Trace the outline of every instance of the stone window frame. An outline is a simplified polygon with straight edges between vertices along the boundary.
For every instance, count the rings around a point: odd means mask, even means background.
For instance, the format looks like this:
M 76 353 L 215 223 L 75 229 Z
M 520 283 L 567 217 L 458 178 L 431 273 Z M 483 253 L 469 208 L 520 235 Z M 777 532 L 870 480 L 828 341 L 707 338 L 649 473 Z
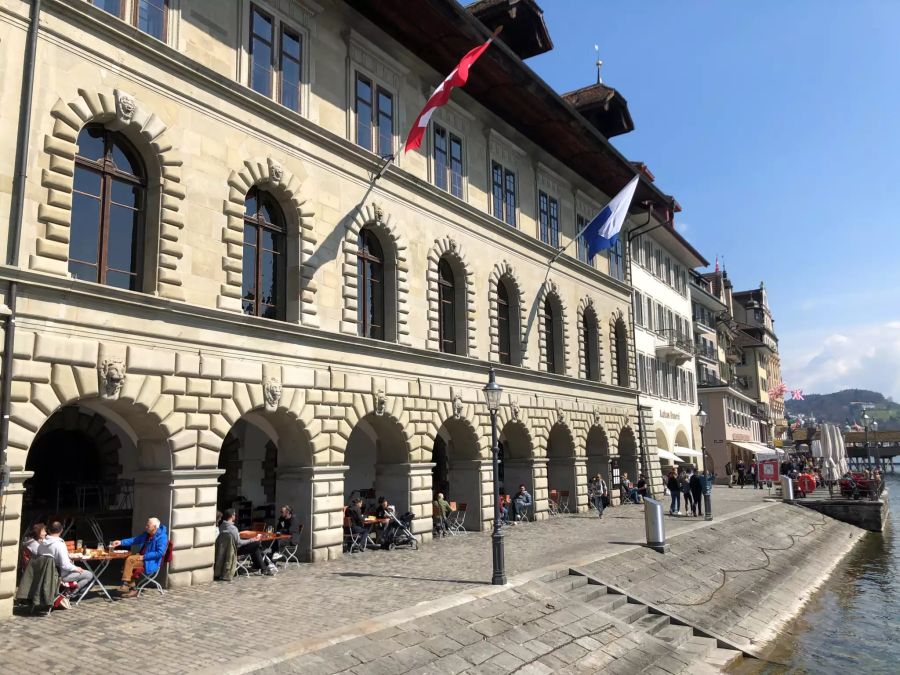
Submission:
M 510 141 L 494 129 L 490 129 L 488 136 L 488 149 L 486 165 L 486 213 L 504 225 L 522 231 L 522 198 L 523 170 L 528 164 L 527 153 L 520 147 Z M 509 224 L 504 216 L 495 214 L 493 208 L 493 166 L 495 162 L 503 168 L 504 172 L 509 171 L 514 174 L 516 186 L 516 200 L 514 224 Z
M 225 283 L 221 284 L 217 304 L 217 308 L 242 313 L 241 296 L 242 290 L 244 213 L 246 195 L 253 186 L 269 192 L 279 201 L 286 219 L 287 239 L 285 321 L 311 327 L 318 327 L 315 299 L 316 288 L 311 267 L 307 263 L 317 244 L 314 232 L 314 213 L 308 200 L 302 197 L 302 179 L 285 169 L 282 164 L 269 157 L 265 159 L 245 160 L 243 168 L 233 171 L 227 180 L 228 196 L 224 203 L 225 225 L 222 231 L 222 240 L 225 250 L 222 262 L 226 275 Z
M 394 255 L 395 291 L 393 298 L 387 297 L 385 309 L 385 337 L 391 334 L 389 327 L 393 329 L 393 338 L 384 341 L 411 346 L 409 322 L 409 304 L 410 288 L 409 279 L 408 246 L 406 240 L 400 233 L 403 228 L 394 222 L 379 204 L 374 203 L 357 208 L 353 217 L 348 219 L 342 243 L 343 307 L 340 328 L 341 334 L 358 335 L 358 284 L 357 280 L 358 264 L 358 236 L 362 228 L 369 227 L 379 236 L 385 256 Z
M 96 6 L 92 0 L 87 0 L 87 4 L 93 7 L 94 11 L 101 12 L 104 17 L 112 16 L 121 21 L 140 33 L 169 46 L 178 45 L 178 37 L 182 0 L 163 0 L 165 6 L 164 13 L 165 25 L 164 23 L 163 37 L 160 39 L 139 29 L 137 25 L 137 13 L 139 5 L 138 0 L 121 0 L 120 14 L 116 15 Z
M 49 157 L 49 165 L 41 171 L 41 184 L 48 196 L 38 205 L 38 219 L 45 227 L 36 239 L 35 252 L 29 258 L 29 267 L 33 270 L 70 278 L 68 267 L 75 159 L 78 133 L 88 124 L 97 123 L 126 136 L 141 156 L 148 174 L 144 224 L 145 239 L 153 238 L 146 248 L 145 261 L 156 259 L 155 268 L 145 263 L 144 290 L 168 299 L 184 300 L 181 266 L 185 251 L 182 231 L 184 227 L 183 203 L 185 195 L 181 174 L 182 160 L 169 142 L 166 124 L 133 96 L 119 89 L 106 93 L 78 89 L 78 98 L 68 102 L 58 99 L 51 112 L 54 122 L 51 132 L 44 136 L 44 149 Z
M 518 308 L 518 336 L 519 361 L 517 364 L 511 353 L 511 365 L 526 367 L 528 357 L 527 342 L 527 312 L 522 291 L 522 287 L 514 268 L 505 260 L 500 263 L 496 264 L 489 277 L 488 291 L 489 311 L 489 334 L 490 340 L 489 361 L 500 363 L 499 350 L 499 328 L 498 295 L 498 284 L 502 279 L 507 283 L 507 287 L 514 295 Z
M 627 388 L 634 388 L 636 385 L 633 365 L 635 360 L 632 353 L 634 349 L 634 340 L 630 338 L 627 317 L 621 310 L 617 310 L 612 313 L 609 321 L 610 367 L 610 384 Z M 618 322 L 622 326 L 626 351 L 624 358 L 625 368 L 625 381 L 622 385 L 619 357 L 619 347 L 616 329 Z
M 586 296 L 580 301 L 577 311 L 578 345 L 578 366 L 579 378 L 594 382 L 602 382 L 604 371 L 603 364 L 602 333 L 599 313 L 591 297 Z M 586 364 L 587 351 L 584 338 L 584 327 L 585 314 L 589 311 L 593 312 L 596 323 L 596 361 L 597 373 L 595 378 L 588 378 Z
M 273 45 L 273 58 L 280 58 L 282 27 L 286 26 L 301 37 L 300 110 L 295 111 L 282 105 L 279 93 L 280 82 L 279 67 L 274 67 L 272 85 L 272 95 L 268 98 L 283 108 L 309 119 L 310 113 L 311 86 L 310 51 L 311 36 L 315 31 L 315 17 L 322 11 L 322 7 L 308 0 L 301 2 L 294 0 L 287 6 L 267 0 L 241 0 L 240 17 L 240 40 L 239 61 L 237 69 L 237 81 L 250 91 L 254 91 L 250 84 L 250 71 L 252 64 L 250 51 L 252 30 L 251 26 L 253 5 L 257 7 L 271 18 L 273 23 L 273 34 L 275 41 Z M 290 14 L 285 8 L 290 7 Z
M 561 372 L 552 373 L 558 375 L 567 375 L 570 353 L 570 339 L 566 305 L 560 292 L 559 287 L 555 280 L 549 278 L 541 287 L 538 299 L 537 314 L 537 326 L 539 326 L 539 369 L 548 373 L 548 354 L 543 333 L 545 321 L 545 301 L 551 296 L 555 297 L 560 311 L 560 336 L 561 344 L 555 345 L 560 349 L 557 355 L 561 360 Z
M 440 316 L 438 278 L 438 266 L 441 259 L 447 259 L 453 272 L 457 286 L 456 322 L 457 336 L 457 356 L 473 356 L 477 351 L 476 332 L 476 315 L 474 275 L 461 248 L 455 240 L 449 237 L 435 240 L 427 256 L 427 270 L 426 274 L 427 290 L 428 335 L 426 345 L 428 349 L 440 351 Z M 460 302 L 461 296 L 464 301 Z
M 474 118 L 467 110 L 451 102 L 436 111 L 432 118 L 427 133 L 427 141 L 428 155 L 427 159 L 428 173 L 428 182 L 452 198 L 460 199 L 468 203 L 469 173 L 469 133 L 470 123 Z M 442 127 L 448 133 L 448 159 L 449 157 L 449 138 L 451 134 L 458 137 L 462 145 L 462 196 L 456 197 L 451 191 L 449 182 L 452 178 L 448 170 L 448 187 L 444 189 L 437 186 L 436 177 L 435 146 L 434 142 L 435 134 L 435 125 Z

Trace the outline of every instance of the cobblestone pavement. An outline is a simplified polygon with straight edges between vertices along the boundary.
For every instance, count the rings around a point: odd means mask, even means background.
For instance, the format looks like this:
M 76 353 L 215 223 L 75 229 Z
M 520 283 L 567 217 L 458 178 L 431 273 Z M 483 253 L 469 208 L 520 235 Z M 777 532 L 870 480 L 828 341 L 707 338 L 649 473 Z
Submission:
M 40 671 L 61 674 L 116 663 L 116 673 L 158 672 L 162 659 L 167 673 L 184 673 L 258 654 L 261 649 L 316 635 L 465 590 L 483 588 L 489 581 L 491 566 L 490 538 L 486 533 L 472 533 L 424 545 L 419 551 L 367 552 L 324 563 L 304 565 L 272 577 L 257 577 L 169 591 L 165 596 L 152 595 L 110 603 L 93 597 L 74 610 L 57 612 L 46 618 L 15 617 L 3 622 L 0 655 L 2 673 L 34 673 L 36 658 L 40 658 Z M 608 510 L 602 520 L 590 515 L 564 516 L 507 529 L 506 562 L 509 576 L 564 562 L 586 562 L 632 548 L 643 541 L 643 508 L 623 506 Z M 762 492 L 721 489 L 714 492 L 715 512 L 720 518 L 762 504 Z M 709 525 L 700 519 L 667 518 L 669 535 Z M 48 650 L 48 640 L 54 640 L 51 658 L 37 657 Z M 144 651 L 138 647 L 143 642 L 154 646 Z

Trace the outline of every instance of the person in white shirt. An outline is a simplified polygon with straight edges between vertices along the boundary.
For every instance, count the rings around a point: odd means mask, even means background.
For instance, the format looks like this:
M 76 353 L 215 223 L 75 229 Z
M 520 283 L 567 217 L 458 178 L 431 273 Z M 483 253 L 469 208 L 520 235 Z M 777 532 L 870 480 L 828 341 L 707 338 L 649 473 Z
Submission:
M 60 536 L 63 528 L 60 522 L 54 521 L 47 528 L 47 535 L 38 547 L 37 555 L 48 555 L 54 558 L 61 580 L 69 582 L 73 581 L 78 584 L 77 590 L 81 591 L 90 584 L 93 578 L 93 573 L 73 564 L 69 556 L 65 542 Z

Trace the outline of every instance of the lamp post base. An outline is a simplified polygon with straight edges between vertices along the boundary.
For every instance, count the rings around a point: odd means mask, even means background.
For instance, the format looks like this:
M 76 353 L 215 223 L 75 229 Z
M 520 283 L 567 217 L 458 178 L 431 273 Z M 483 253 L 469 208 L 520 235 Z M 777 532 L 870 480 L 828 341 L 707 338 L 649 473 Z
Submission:
M 492 537 L 493 573 L 491 583 L 494 585 L 507 585 L 507 580 L 505 569 L 503 533 L 496 525 Z
M 713 516 L 711 512 L 711 495 L 707 494 L 704 495 L 705 520 L 709 521 L 713 520 Z

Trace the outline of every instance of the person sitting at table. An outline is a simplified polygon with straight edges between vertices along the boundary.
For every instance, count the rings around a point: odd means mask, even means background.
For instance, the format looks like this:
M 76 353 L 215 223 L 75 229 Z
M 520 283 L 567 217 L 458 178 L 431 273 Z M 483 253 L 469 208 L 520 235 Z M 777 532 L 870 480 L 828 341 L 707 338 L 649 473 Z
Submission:
M 77 592 L 81 591 L 91 583 L 94 577 L 92 572 L 77 566 L 70 559 L 65 541 L 60 537 L 64 527 L 60 522 L 54 521 L 46 528 L 47 534 L 37 548 L 36 555 L 41 556 L 45 555 L 53 557 L 59 573 L 61 581 L 72 582 L 77 582 Z
M 134 545 L 140 546 L 139 552 L 128 556 L 125 560 L 123 568 L 122 581 L 119 591 L 127 597 L 137 597 L 137 592 L 134 577 L 136 568 L 142 568 L 147 575 L 154 574 L 159 568 L 166 553 L 168 545 L 168 536 L 166 528 L 156 517 L 149 517 L 146 523 L 144 531 L 137 535 L 123 540 L 116 540 L 111 543 L 113 548 L 129 548 Z
M 441 534 L 446 534 L 448 529 L 448 519 L 452 511 L 450 504 L 445 499 L 443 493 L 437 493 L 435 500 L 433 502 L 433 506 L 436 510 L 435 515 L 436 524 Z
M 280 515 L 275 527 L 275 533 L 281 535 L 293 535 L 293 508 L 289 505 L 285 505 L 281 507 Z M 273 562 L 283 558 L 282 554 L 278 552 L 282 541 L 276 538 L 272 543 L 271 548 Z
M 264 574 L 270 576 L 275 574 L 275 566 L 267 560 L 261 549 L 261 541 L 262 535 L 258 533 L 244 539 L 235 524 L 236 510 L 230 508 L 224 512 L 222 522 L 220 526 L 220 536 L 230 536 L 234 541 L 238 555 L 249 555 L 255 568 Z
M 350 505 L 346 510 L 346 514 L 350 521 L 349 527 L 352 533 L 359 536 L 368 536 L 368 531 L 363 513 L 363 500 L 360 498 L 355 498 L 351 500 Z
M 636 486 L 638 493 L 642 499 L 647 496 L 647 492 L 648 490 L 647 485 L 647 481 L 645 475 L 641 473 L 638 480 Z
M 640 497 L 637 488 L 633 486 L 632 482 L 629 480 L 627 472 L 622 472 L 621 487 L 627 498 L 631 500 L 634 503 L 640 503 Z
M 36 556 L 40 545 L 46 537 L 46 527 L 44 523 L 40 522 L 33 524 L 22 544 L 22 557 L 23 567 L 28 564 L 32 558 Z
M 393 513 L 394 508 L 383 495 L 378 498 L 377 506 L 374 514 L 377 519 L 381 519 L 390 518 L 390 513 Z
M 527 509 L 533 505 L 533 498 L 527 490 L 524 484 L 520 484 L 519 489 L 512 501 L 513 522 L 527 515 Z

